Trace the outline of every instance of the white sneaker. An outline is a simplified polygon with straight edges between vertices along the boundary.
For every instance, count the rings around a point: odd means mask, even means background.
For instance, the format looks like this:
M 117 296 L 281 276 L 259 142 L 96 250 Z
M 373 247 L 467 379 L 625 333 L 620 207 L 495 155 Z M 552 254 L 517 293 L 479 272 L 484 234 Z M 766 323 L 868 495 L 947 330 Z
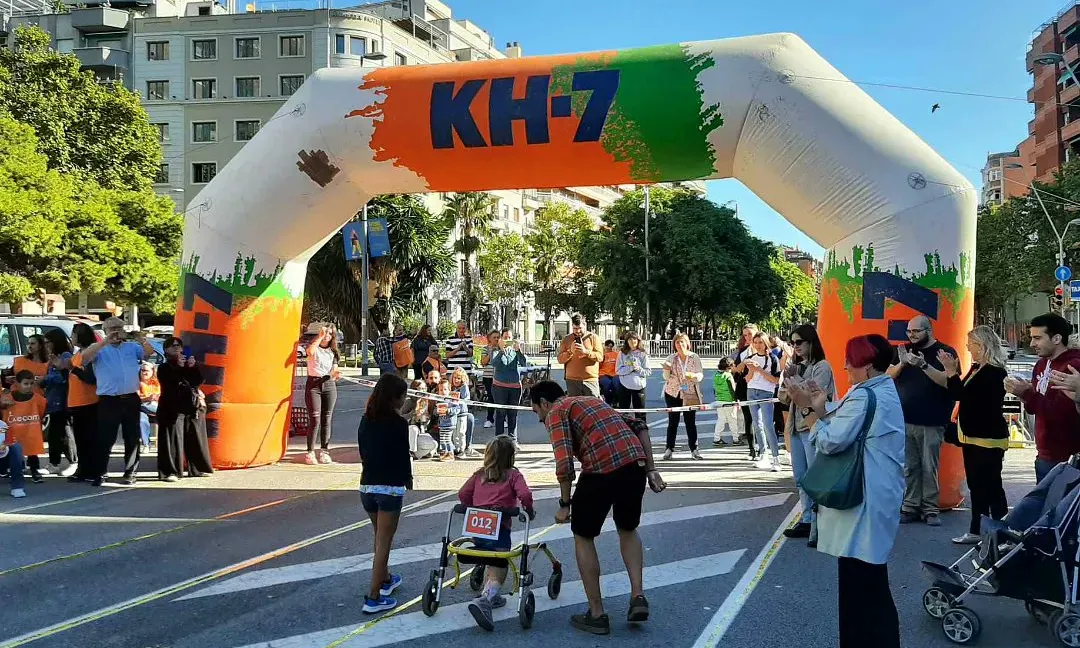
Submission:
M 50 471 L 47 465 L 41 465 L 38 469 L 38 473 L 41 475 L 49 475 Z
M 762 457 L 755 462 L 755 467 L 759 469 L 766 470 L 770 469 L 772 465 L 772 461 L 767 457 Z
M 491 429 L 493 426 L 493 422 L 488 420 L 485 420 L 483 427 L 486 429 Z
M 780 462 L 777 457 L 773 457 L 770 461 L 771 467 L 771 472 L 780 472 L 781 470 Z
M 304 463 L 310 465 L 318 465 L 318 460 L 314 451 L 305 453 Z
M 691 454 L 692 458 L 696 460 L 703 460 L 703 456 L 701 455 L 700 451 L 695 449 Z
M 77 472 L 78 468 L 78 463 L 69 463 L 67 467 L 60 471 L 60 476 L 65 477 L 69 477 L 73 475 Z
M 515 439 L 514 444 L 515 451 L 521 451 L 522 447 L 520 443 L 516 440 Z
M 26 495 L 24 489 L 18 488 L 16 489 L 11 489 L 10 493 L 12 498 L 24 498 Z
M 779 462 L 783 465 L 791 466 L 791 455 L 786 451 L 781 454 L 779 458 Z
M 667 449 L 664 453 L 662 459 L 666 461 L 671 459 L 673 455 L 673 451 L 669 449 Z
M 951 539 L 952 543 L 959 545 L 971 545 L 978 544 L 982 538 L 978 535 L 969 532 L 957 537 Z
M 324 450 L 320 450 L 318 454 L 318 463 L 323 464 L 332 464 L 333 461 L 328 451 Z

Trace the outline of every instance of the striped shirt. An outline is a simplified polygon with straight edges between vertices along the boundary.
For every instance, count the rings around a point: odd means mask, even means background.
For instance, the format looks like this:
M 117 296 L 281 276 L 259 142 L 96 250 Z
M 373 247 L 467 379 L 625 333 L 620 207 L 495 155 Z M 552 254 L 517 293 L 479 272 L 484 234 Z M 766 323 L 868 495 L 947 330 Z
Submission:
M 607 474 L 632 463 L 646 460 L 646 452 L 633 427 L 645 423 L 622 416 L 598 397 L 565 397 L 557 401 L 550 410 L 545 420 L 556 462 L 556 475 L 560 481 L 571 481 L 575 478 L 574 461 L 575 457 L 580 463 L 582 473 Z
M 471 335 L 464 337 L 456 337 L 448 338 L 444 343 L 446 351 L 446 363 L 450 371 L 460 368 L 470 372 L 473 368 L 473 361 L 474 347 Z M 466 346 L 468 353 L 456 356 L 452 355 L 463 342 Z

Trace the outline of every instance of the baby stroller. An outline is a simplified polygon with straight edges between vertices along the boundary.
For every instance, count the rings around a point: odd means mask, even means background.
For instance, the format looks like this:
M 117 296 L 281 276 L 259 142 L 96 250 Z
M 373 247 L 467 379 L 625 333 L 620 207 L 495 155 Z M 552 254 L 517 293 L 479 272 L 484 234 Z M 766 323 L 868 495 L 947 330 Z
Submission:
M 423 614 L 433 616 L 438 610 L 449 561 L 453 557 L 454 577 L 449 587 L 456 589 L 461 577 L 461 564 L 475 565 L 469 575 L 470 588 L 477 592 L 483 587 L 484 566 L 508 567 L 512 585 L 511 596 L 520 590 L 518 609 L 519 622 L 523 629 L 530 629 L 535 612 L 535 598 L 531 590 L 535 575 L 529 570 L 529 554 L 534 551 L 541 551 L 552 562 L 552 572 L 547 583 L 547 595 L 555 600 L 561 591 L 562 566 L 544 543 L 529 544 L 531 518 L 518 508 L 497 511 L 468 507 L 459 503 L 449 513 L 438 567 L 432 571 L 421 598 Z M 516 518 L 525 525 L 523 542 L 506 551 L 493 551 L 476 548 L 470 532 L 481 534 L 484 530 L 498 534 L 501 516 Z M 449 540 L 455 514 L 464 516 L 463 537 Z M 514 559 L 520 559 L 520 565 L 515 565 Z
M 1080 524 L 1080 455 L 1074 455 L 1069 462 L 1058 464 L 1001 522 L 982 517 L 980 542 L 949 566 L 927 561 L 922 562 L 924 571 L 933 582 L 923 595 L 923 608 L 933 618 L 940 619 L 945 636 L 955 644 L 972 644 L 981 632 L 981 619 L 966 603 L 973 595 L 1005 597 L 1023 601 L 1029 614 L 1049 627 L 1050 633 L 1063 647 L 1080 648 L 1080 607 L 1077 590 L 1080 579 L 1080 546 L 1077 535 Z

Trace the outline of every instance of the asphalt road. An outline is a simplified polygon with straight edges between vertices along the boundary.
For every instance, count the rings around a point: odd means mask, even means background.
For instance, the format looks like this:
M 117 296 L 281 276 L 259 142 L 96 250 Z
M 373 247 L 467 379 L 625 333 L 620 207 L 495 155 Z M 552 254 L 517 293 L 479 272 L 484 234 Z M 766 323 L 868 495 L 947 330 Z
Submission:
M 581 635 L 568 626 L 568 615 L 583 608 L 569 529 L 553 525 L 556 497 L 544 432 L 531 413 L 522 415 L 521 437 L 525 447 L 518 460 L 538 498 L 538 518 L 533 528 L 566 566 L 560 598 L 549 600 L 544 588 L 552 568 L 541 558 L 535 561 L 537 614 L 532 629 L 520 629 L 513 598 L 492 634 L 476 628 L 463 605 L 472 598 L 467 585 L 443 591 L 442 607 L 434 617 L 423 616 L 417 600 L 436 558 L 455 489 L 478 464 L 417 462 L 417 483 L 395 539 L 392 570 L 405 578 L 396 596 L 404 604 L 394 614 L 371 618 L 361 614 L 373 540 L 358 502 L 355 431 L 366 390 L 343 385 L 335 422 L 335 466 L 301 466 L 299 444 L 280 465 L 167 485 L 149 481 L 136 488 L 94 490 L 53 478 L 29 488 L 26 500 L 0 502 L 0 600 L 4 629 L 0 647 L 187 648 L 377 646 L 497 646 L 509 641 L 564 648 L 595 646 L 617 641 L 640 646 L 755 646 L 835 645 L 835 560 L 808 549 L 801 541 L 776 540 L 797 506 L 790 473 L 761 472 L 744 460 L 745 448 L 706 448 L 704 461 L 691 461 L 680 434 L 681 451 L 661 468 L 671 487 L 663 495 L 647 494 L 641 532 L 646 549 L 646 584 L 653 614 L 647 625 L 633 629 L 624 622 L 628 587 L 613 531 L 598 539 L 613 637 Z M 905 647 L 951 646 L 921 608 L 920 559 L 949 560 L 957 554 L 947 540 L 965 528 L 967 511 L 946 515 L 942 528 L 903 527 L 890 569 L 894 596 L 900 611 Z M 1046 629 L 1029 622 L 1020 602 L 984 600 L 971 605 L 983 615 L 983 646 L 1050 646 Z M 1031 486 L 1030 453 L 1010 452 L 1010 501 Z M 653 415 L 655 451 L 662 452 L 663 421 Z M 704 438 L 711 441 L 713 415 L 701 415 Z M 650 387 L 650 406 L 660 406 L 658 380 Z M 477 429 L 478 442 L 490 439 L 492 430 Z M 149 476 L 152 459 L 142 469 Z

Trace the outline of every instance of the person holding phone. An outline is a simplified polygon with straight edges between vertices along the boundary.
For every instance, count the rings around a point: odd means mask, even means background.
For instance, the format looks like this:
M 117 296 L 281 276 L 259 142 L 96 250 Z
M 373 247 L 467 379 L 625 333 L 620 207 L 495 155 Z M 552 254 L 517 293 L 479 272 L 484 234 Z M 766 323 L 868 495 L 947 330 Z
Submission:
M 496 348 L 492 355 L 491 365 L 494 369 L 493 384 L 494 403 L 502 405 L 520 406 L 522 388 L 520 369 L 527 366 L 527 358 L 514 340 L 511 329 L 503 328 L 496 342 Z M 496 436 L 507 435 L 513 442 L 516 449 L 520 448 L 517 441 L 517 410 L 498 409 L 495 413 L 495 424 Z
M 677 333 L 673 340 L 673 345 L 676 352 L 665 360 L 662 365 L 665 382 L 664 397 L 667 407 L 679 407 L 685 405 L 701 405 L 703 401 L 700 390 L 699 383 L 704 379 L 704 371 L 699 356 L 691 351 L 689 337 L 684 333 Z M 688 443 L 692 458 L 696 460 L 703 459 L 698 448 L 698 437 L 696 423 L 696 412 L 692 410 L 680 413 L 685 424 Z M 665 453 L 662 458 L 669 461 L 674 453 L 680 416 L 679 412 L 669 412 Z
M 766 340 L 767 334 L 759 332 L 753 334 L 749 349 L 750 353 L 734 370 L 747 372 L 747 398 L 755 402 L 750 405 L 753 427 L 751 432 L 757 435 L 758 446 L 762 451 L 756 465 L 760 469 L 780 472 L 778 439 L 774 425 L 773 412 L 773 402 L 780 375 L 779 361 L 769 351 Z M 765 457 L 763 451 L 767 446 L 772 457 Z
M 158 423 L 158 476 L 162 481 L 175 482 L 182 478 L 186 467 L 189 475 L 193 477 L 207 477 L 213 473 L 205 426 L 205 407 L 201 402 L 199 387 L 204 381 L 196 359 L 178 337 L 166 338 L 165 347 L 166 360 L 158 368 L 159 395 L 156 415 Z
M 599 373 L 599 366 L 604 357 L 603 346 L 599 337 L 587 330 L 584 315 L 576 314 L 571 317 L 571 332 L 561 342 L 557 357 L 558 362 L 564 365 L 564 372 L 567 395 L 572 396 L 600 396 Z
M 332 430 L 332 417 L 337 398 L 336 380 L 341 376 L 337 366 L 340 359 L 336 327 L 329 325 L 320 327 L 318 335 L 309 345 L 307 355 L 308 374 L 305 393 L 307 406 L 312 425 L 307 438 L 307 451 L 304 462 L 309 465 L 334 463 L 328 451 Z M 316 456 L 315 443 L 319 442 L 319 452 Z

